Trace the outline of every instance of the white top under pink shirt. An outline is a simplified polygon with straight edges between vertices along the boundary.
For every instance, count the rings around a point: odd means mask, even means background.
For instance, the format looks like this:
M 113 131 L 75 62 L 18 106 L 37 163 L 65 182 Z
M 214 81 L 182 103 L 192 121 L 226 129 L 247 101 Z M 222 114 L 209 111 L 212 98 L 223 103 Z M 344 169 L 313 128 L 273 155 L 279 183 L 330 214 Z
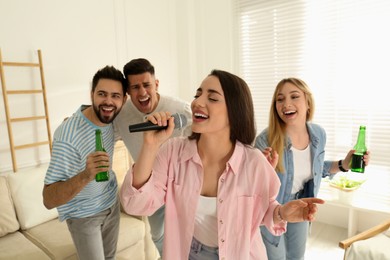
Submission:
M 218 240 L 219 258 L 227 260 L 248 260 L 267 259 L 266 251 L 259 230 L 259 225 L 264 225 L 275 235 L 280 235 L 286 231 L 286 224 L 282 222 L 277 224 L 273 223 L 273 212 L 279 203 L 275 200 L 279 190 L 280 182 L 274 170 L 262 153 L 258 149 L 246 146 L 237 141 L 233 154 L 227 163 L 226 168 L 219 179 L 217 198 Z M 133 173 L 131 168 L 127 174 L 120 191 L 120 197 L 123 207 L 128 214 L 137 215 L 151 215 L 165 203 L 165 236 L 163 250 L 163 259 L 176 260 L 188 259 L 191 243 L 194 233 L 195 217 L 203 180 L 203 166 L 197 150 L 196 141 L 183 137 L 176 137 L 168 140 L 161 147 L 155 160 L 151 177 L 139 190 L 132 186 Z

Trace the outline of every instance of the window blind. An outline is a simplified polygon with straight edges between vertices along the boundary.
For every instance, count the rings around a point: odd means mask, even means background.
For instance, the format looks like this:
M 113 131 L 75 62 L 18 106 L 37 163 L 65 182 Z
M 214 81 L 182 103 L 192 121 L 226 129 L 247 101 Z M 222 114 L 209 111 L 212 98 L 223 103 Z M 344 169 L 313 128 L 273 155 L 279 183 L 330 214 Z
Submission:
M 386 176 L 386 191 L 390 183 L 390 103 L 387 94 L 390 84 L 388 78 L 390 74 L 390 41 L 387 30 L 390 20 L 390 1 L 350 0 L 307 1 L 275 0 L 271 1 L 261 0 L 235 0 L 235 7 L 237 31 L 239 73 L 247 82 L 252 92 L 255 108 L 258 133 L 267 126 L 271 99 L 276 84 L 282 79 L 288 77 L 297 77 L 303 79 L 312 90 L 315 100 L 315 112 L 313 122 L 322 125 L 327 132 L 326 159 L 333 160 L 342 159 L 357 141 L 357 136 L 360 125 L 367 125 L 366 144 L 371 153 L 371 160 L 365 174 L 374 174 L 379 182 Z

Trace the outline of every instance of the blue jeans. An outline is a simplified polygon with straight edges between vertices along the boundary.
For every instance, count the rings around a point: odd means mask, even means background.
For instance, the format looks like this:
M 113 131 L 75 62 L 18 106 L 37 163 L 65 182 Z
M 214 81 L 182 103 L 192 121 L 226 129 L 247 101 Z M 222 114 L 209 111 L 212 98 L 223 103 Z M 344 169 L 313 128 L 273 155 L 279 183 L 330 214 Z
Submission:
M 194 238 L 193 238 L 191 246 L 191 248 L 188 260 L 219 260 L 219 255 L 218 248 L 209 247 L 204 245 Z
M 157 210 L 154 214 L 148 217 L 149 224 L 150 226 L 152 239 L 159 252 L 160 256 L 163 256 L 162 252 L 164 235 L 164 227 L 165 209 L 165 205 L 162 206 L 162 207 Z
M 116 255 L 117 245 L 119 230 L 120 212 L 119 201 L 116 201 L 112 207 L 93 216 L 84 218 L 74 219 L 67 219 L 66 221 L 78 254 L 78 259 L 83 260 L 88 260 L 92 259 L 97 260 L 102 260 L 115 259 Z
M 305 252 L 308 232 L 309 226 L 309 222 L 301 222 L 297 223 L 287 223 L 287 232 L 282 235 L 278 246 L 273 245 L 267 240 L 263 237 L 263 241 L 266 247 L 268 259 L 271 260 L 303 260 Z

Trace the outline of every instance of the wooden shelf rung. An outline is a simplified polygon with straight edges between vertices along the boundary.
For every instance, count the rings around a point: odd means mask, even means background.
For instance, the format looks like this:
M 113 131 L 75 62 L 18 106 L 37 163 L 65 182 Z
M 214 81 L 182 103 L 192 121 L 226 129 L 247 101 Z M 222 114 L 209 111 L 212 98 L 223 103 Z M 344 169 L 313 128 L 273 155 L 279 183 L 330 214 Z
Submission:
M 9 90 L 5 92 L 8 94 L 33 94 L 42 93 L 42 90 L 40 89 L 36 89 L 38 90 Z
M 28 148 L 35 147 L 42 145 L 46 145 L 49 144 L 49 141 L 41 141 L 43 142 L 39 142 L 22 145 L 16 146 L 14 146 L 15 151 L 16 150 L 24 149 Z
M 15 122 L 30 121 L 44 119 L 46 119 L 46 116 L 35 116 L 31 117 L 27 117 L 13 118 L 10 119 L 11 122 Z
M 39 63 L 35 63 L 21 62 L 3 62 L 3 65 L 7 66 L 11 66 L 28 67 L 38 67 L 40 66 Z

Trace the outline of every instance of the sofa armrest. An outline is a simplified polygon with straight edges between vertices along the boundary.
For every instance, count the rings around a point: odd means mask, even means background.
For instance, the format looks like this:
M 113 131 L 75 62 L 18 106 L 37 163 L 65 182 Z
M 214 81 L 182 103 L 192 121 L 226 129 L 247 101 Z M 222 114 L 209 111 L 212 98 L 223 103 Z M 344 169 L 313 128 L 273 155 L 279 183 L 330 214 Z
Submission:
M 6 176 L 0 176 L 0 238 L 10 233 L 17 231 L 20 227 L 15 211 L 11 194 Z
M 339 247 L 343 249 L 347 249 L 351 244 L 357 241 L 367 239 L 379 234 L 385 231 L 390 228 L 390 219 L 389 219 L 371 228 L 346 239 L 339 242 Z

